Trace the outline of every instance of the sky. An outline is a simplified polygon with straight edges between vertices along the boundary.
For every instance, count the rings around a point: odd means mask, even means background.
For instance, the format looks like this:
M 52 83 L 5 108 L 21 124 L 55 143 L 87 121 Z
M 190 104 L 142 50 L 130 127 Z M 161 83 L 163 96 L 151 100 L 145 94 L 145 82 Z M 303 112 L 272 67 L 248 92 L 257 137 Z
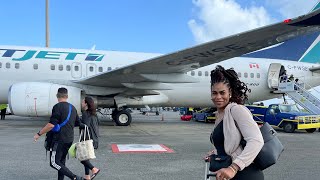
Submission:
M 71 48 L 90 49 L 95 45 L 98 50 L 134 51 L 139 52 L 168 53 L 183 49 L 208 41 L 283 20 L 290 17 L 294 17 L 308 12 L 318 0 L 260 0 L 256 1 L 242 0 L 123 0 L 112 1 L 108 0 L 93 0 L 89 1 L 73 0 L 49 0 L 50 30 L 50 47 L 59 48 Z M 0 14 L 2 22 L 0 41 L 0 45 L 12 45 L 45 47 L 45 0 L 22 1 L 18 0 L 2 1 Z
M 68 48 L 91 49 L 94 45 L 97 50 L 131 51 L 140 52 L 161 53 L 165 54 L 184 49 L 202 43 L 251 29 L 278 22 L 304 14 L 311 10 L 318 0 L 258 0 L 254 1 L 244 0 L 119 0 L 115 1 L 107 0 L 93 0 L 89 1 L 79 0 L 49 0 L 50 30 L 50 47 L 59 48 Z M 45 47 L 45 0 L 24 1 L 20 0 L 2 1 L 0 15 L 1 19 L 0 40 L 0 45 L 11 45 Z

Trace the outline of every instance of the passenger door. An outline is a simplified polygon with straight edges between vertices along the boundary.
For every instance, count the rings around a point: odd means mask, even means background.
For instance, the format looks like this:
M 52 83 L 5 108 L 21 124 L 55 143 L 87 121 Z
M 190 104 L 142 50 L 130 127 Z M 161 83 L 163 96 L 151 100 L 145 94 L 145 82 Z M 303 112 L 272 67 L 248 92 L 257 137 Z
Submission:
M 271 89 L 278 88 L 279 84 L 279 78 L 280 70 L 282 65 L 279 63 L 271 63 L 269 67 L 268 74 L 268 87 Z

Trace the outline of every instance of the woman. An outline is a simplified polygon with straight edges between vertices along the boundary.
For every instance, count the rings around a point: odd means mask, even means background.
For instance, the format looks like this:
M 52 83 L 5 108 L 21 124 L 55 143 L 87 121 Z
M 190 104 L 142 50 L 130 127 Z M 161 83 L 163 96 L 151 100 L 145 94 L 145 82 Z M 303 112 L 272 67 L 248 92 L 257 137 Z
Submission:
M 98 128 L 99 122 L 96 113 L 96 107 L 95 107 L 93 99 L 90 97 L 85 97 L 85 98 L 82 102 L 82 111 L 83 109 L 82 115 L 81 122 L 86 125 L 87 125 L 89 130 L 90 136 L 93 141 L 94 148 L 97 149 L 98 147 L 98 140 L 99 132 Z M 85 160 L 87 161 L 81 161 L 85 168 L 85 174 L 84 178 L 89 180 L 90 179 L 94 179 L 96 176 L 100 171 L 101 170 L 97 168 L 92 165 L 89 160 Z M 92 172 L 92 176 L 90 176 L 90 169 Z
M 246 99 L 247 101 L 247 93 L 249 90 L 245 84 L 239 80 L 236 72 L 232 69 L 225 70 L 222 66 L 217 66 L 216 69 L 211 72 L 211 98 L 217 109 L 216 119 L 213 131 L 210 138 L 211 142 L 214 146 L 213 154 L 224 156 L 231 156 L 232 162 L 229 167 L 220 169 L 216 171 L 217 180 L 224 180 L 228 179 L 239 180 L 263 180 L 264 178 L 263 172 L 254 165 L 253 161 L 262 148 L 264 141 L 258 126 L 254 120 L 251 113 L 243 104 Z M 247 142 L 244 148 L 240 143 L 242 138 Z

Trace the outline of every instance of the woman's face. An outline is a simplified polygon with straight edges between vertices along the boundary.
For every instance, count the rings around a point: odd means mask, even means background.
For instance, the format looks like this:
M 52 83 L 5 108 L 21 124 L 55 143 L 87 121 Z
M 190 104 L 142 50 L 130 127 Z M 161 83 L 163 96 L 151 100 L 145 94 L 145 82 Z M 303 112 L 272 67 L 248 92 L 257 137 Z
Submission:
M 87 106 L 87 103 L 86 105 L 85 100 L 82 100 L 82 104 L 80 105 L 82 105 L 82 109 L 85 110 L 86 110 Z
M 215 83 L 212 87 L 211 97 L 212 101 L 217 108 L 218 110 L 222 110 L 227 106 L 229 102 L 231 97 L 231 93 L 229 88 L 228 85 L 221 82 L 222 83 Z

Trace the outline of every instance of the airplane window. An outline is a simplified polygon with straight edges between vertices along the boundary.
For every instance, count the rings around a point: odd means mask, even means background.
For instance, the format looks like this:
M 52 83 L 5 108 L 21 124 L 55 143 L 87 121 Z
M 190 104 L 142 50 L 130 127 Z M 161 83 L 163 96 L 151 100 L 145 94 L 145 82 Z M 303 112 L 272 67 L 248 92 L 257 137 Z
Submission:
M 91 65 L 89 68 L 90 72 L 93 72 L 94 69 Z
M 257 73 L 257 78 L 260 78 L 260 73 Z
M 247 78 L 248 77 L 248 73 L 244 73 L 244 77 Z
M 74 70 L 77 71 L 79 71 L 79 66 L 74 66 Z
M 58 69 L 61 71 L 63 71 L 63 65 L 59 65 Z
M 202 76 L 202 71 L 198 71 L 198 76 Z
M 208 71 L 205 71 L 205 76 L 209 76 L 209 75 Z
M 8 68 L 9 70 L 10 66 L 10 63 L 8 63 L 10 62 L 6 63 L 6 68 Z
M 19 69 L 20 65 L 19 63 L 15 63 L 15 68 L 18 69 Z
M 71 69 L 70 65 L 67 65 L 66 68 L 67 71 L 70 71 Z
M 55 70 L 55 65 L 53 63 L 51 66 L 51 70 Z
M 241 72 L 239 72 L 237 73 L 239 78 L 241 77 Z
M 110 67 L 108 67 L 107 70 L 110 71 L 113 69 Z
M 0 61 L 0 68 L 2 68 L 2 63 Z
M 191 76 L 194 76 L 195 74 L 195 72 L 193 71 L 191 71 Z
M 253 78 L 254 78 L 254 73 L 250 73 L 250 77 Z
M 103 67 L 99 67 L 99 72 L 103 72 Z

